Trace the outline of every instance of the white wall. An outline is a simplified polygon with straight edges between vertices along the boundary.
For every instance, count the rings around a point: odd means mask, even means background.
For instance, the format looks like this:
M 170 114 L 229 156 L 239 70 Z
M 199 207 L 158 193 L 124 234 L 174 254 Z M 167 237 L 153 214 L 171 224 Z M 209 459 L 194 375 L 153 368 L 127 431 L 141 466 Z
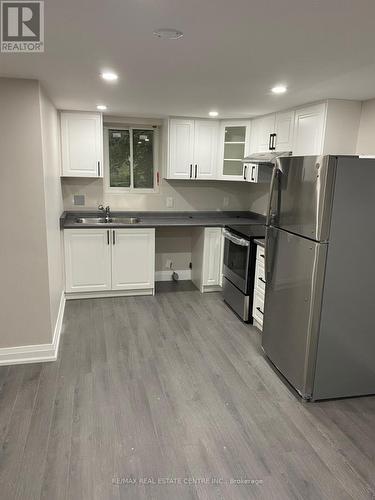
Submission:
M 58 112 L 42 88 L 40 91 L 40 107 L 44 182 L 47 248 L 50 300 L 50 306 L 51 324 L 55 325 L 57 320 L 61 298 L 62 291 L 64 287 L 63 278 L 62 240 L 59 225 L 59 219 L 63 210 L 63 206 L 60 177 L 61 168 L 60 163 L 60 150 L 59 137 L 60 137 Z
M 39 82 L 30 80 L 0 79 L 0 150 L 1 154 L 0 183 L 0 198 L 4 214 L 1 225 L 0 268 L 1 285 L 0 290 L 0 347 L 10 347 L 51 342 L 51 328 L 49 296 L 49 283 L 47 261 L 47 253 L 42 149 L 39 104 Z
M 42 95 L 38 81 L 0 78 L 0 197 L 4 215 L 1 220 L 0 273 L 0 348 L 47 344 L 51 344 L 57 313 L 57 298 L 62 291 L 61 272 L 61 260 L 59 250 L 59 239 L 56 219 L 62 207 L 61 200 L 58 196 L 59 184 L 56 149 L 56 133 L 57 129 L 56 112 L 50 102 Z
M 360 123 L 359 128 L 357 146 L 357 153 L 361 155 L 375 155 L 375 99 L 371 99 L 362 103 L 362 111 Z

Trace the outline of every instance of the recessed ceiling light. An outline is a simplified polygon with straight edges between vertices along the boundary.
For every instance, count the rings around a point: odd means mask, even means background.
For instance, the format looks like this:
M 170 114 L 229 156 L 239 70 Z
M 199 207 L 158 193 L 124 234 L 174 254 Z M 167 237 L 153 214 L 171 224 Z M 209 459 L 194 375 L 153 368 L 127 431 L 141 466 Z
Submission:
M 118 75 L 112 72 L 104 72 L 100 74 L 102 75 L 101 76 L 104 80 L 109 81 L 116 81 L 118 79 Z
M 105 105 L 98 105 L 96 106 L 97 110 L 103 111 L 107 110 L 107 106 Z
M 277 85 L 272 88 L 271 91 L 276 94 L 281 94 L 286 92 L 287 88 L 285 85 Z
M 154 36 L 159 37 L 157 38 L 168 39 L 173 40 L 178 39 L 183 37 L 183 32 L 175 29 L 163 28 L 159 29 L 158 29 L 153 32 Z
M 216 111 L 210 111 L 209 114 L 210 117 L 217 117 L 219 113 Z

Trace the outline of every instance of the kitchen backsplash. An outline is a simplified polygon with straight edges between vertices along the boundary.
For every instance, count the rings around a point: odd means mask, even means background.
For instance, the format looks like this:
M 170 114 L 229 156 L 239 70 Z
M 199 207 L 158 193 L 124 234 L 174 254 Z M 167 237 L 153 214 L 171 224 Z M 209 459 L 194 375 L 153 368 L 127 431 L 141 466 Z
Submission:
M 93 210 L 101 203 L 109 204 L 113 210 L 146 211 L 186 211 L 209 210 L 250 210 L 257 213 L 265 214 L 268 195 L 268 185 L 251 185 L 247 183 L 224 181 L 167 181 L 162 179 L 157 193 L 137 194 L 108 194 L 103 192 L 103 179 L 62 178 L 62 191 L 65 210 L 82 209 Z M 85 195 L 85 206 L 74 206 L 74 195 Z

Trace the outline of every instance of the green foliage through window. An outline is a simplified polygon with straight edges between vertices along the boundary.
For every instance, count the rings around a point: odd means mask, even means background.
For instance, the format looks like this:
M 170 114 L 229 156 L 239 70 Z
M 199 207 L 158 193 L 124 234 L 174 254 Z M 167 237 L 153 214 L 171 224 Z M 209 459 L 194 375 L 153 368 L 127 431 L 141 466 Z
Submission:
M 127 188 L 131 186 L 130 163 L 130 134 L 129 130 L 109 130 L 109 161 L 110 183 L 110 187 L 123 187 Z
M 109 149 L 109 186 L 115 188 L 154 189 L 154 130 L 144 129 L 108 129 Z

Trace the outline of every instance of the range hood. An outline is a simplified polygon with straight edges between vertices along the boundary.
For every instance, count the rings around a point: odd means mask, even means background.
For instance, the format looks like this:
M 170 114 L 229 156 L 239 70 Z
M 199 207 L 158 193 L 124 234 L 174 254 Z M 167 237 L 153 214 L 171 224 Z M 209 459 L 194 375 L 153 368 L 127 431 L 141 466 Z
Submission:
M 268 151 L 270 152 L 260 153 L 255 153 L 248 156 L 243 159 L 244 164 L 245 163 L 260 164 L 260 163 L 265 164 L 274 164 L 276 159 L 283 156 L 291 156 L 292 152 L 288 151 L 284 152 Z

